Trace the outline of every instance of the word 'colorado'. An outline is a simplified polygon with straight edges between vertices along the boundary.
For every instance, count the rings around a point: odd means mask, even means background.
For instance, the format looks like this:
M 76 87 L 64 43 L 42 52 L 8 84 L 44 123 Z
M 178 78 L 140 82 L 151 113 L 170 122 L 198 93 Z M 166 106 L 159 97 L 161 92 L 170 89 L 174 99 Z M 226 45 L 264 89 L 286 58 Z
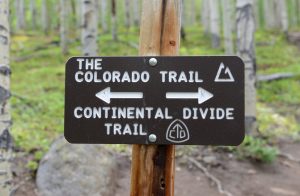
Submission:
M 102 58 L 91 59 L 77 58 L 78 66 L 78 70 L 75 74 L 74 78 L 76 82 L 80 83 L 84 82 L 89 83 L 111 83 L 109 82 L 116 83 L 137 83 L 139 82 L 146 83 L 150 81 L 150 73 L 147 71 L 138 72 L 140 71 L 107 71 L 103 70 L 102 63 Z M 161 77 L 161 83 L 200 83 L 204 81 L 199 78 L 199 74 L 198 71 L 182 71 L 178 72 L 174 71 L 160 71 L 159 73 Z

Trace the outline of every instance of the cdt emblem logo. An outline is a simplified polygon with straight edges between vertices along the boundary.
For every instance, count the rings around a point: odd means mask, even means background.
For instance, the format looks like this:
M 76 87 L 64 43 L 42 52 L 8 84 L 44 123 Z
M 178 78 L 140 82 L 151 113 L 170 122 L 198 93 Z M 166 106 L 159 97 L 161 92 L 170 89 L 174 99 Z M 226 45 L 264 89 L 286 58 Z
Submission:
M 188 128 L 187 128 L 186 124 L 182 121 L 178 119 L 177 119 L 173 121 L 169 126 L 166 133 L 166 139 L 171 142 L 177 143 L 181 143 L 189 140 L 190 137 Z

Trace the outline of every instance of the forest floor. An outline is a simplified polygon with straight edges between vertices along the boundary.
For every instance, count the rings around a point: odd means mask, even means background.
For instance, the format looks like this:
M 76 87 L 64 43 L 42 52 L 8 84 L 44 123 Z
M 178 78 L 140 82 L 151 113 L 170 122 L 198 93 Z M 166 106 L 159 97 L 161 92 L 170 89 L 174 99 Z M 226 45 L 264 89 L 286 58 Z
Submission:
M 208 172 L 219 180 L 223 190 L 227 192 L 227 195 L 246 196 L 300 196 L 300 188 L 299 184 L 300 180 L 300 162 L 292 161 L 282 157 L 279 158 L 270 164 L 259 163 L 254 161 L 240 160 L 230 154 L 215 152 L 210 152 L 210 157 L 214 157 L 216 158 L 213 162 L 207 163 L 201 158 L 192 158 L 206 168 Z M 182 196 L 197 196 L 201 195 L 212 196 L 217 196 L 226 195 L 219 192 L 215 183 L 205 175 L 203 171 L 196 167 L 194 163 L 184 157 L 178 157 L 177 159 L 175 179 L 175 195 Z M 128 158 L 127 164 L 123 164 L 124 168 L 121 169 L 122 174 L 119 180 L 119 186 L 116 192 L 116 196 L 129 195 L 130 179 L 130 162 Z M 283 141 L 279 144 L 281 152 L 293 155 L 291 156 L 300 158 L 300 143 L 291 143 L 287 141 Z M 204 147 L 199 147 L 198 153 L 202 151 Z
M 270 164 L 261 163 L 256 161 L 240 160 L 234 154 L 221 152 L 205 147 L 198 147 L 192 150 L 195 156 L 191 156 L 192 160 L 184 156 L 177 157 L 176 162 L 175 187 L 175 196 L 196 196 L 200 195 L 215 196 L 227 195 L 246 196 L 296 196 L 300 195 L 300 160 L 292 160 L 285 157 L 279 157 Z M 15 196 L 33 196 L 37 195 L 36 185 L 34 179 L 27 174 L 31 173 L 22 166 L 27 161 L 24 156 L 14 160 L 15 164 L 13 168 L 16 176 L 15 181 L 16 189 Z M 119 162 L 120 167 L 118 171 L 117 185 L 114 196 L 120 196 L 129 195 L 130 191 L 130 155 L 126 154 Z M 300 158 L 300 142 L 294 142 L 287 140 L 282 140 L 278 145 L 281 152 L 290 155 L 295 158 Z M 222 189 L 227 194 L 222 194 L 218 189 L 217 184 L 205 175 L 204 171 L 197 167 L 193 161 L 205 168 L 207 172 L 219 180 Z M 201 156 L 202 152 L 208 156 Z
M 258 196 L 279 195 L 286 196 L 300 195 L 300 164 L 278 155 L 278 152 L 290 154 L 296 158 L 300 159 L 300 75 L 300 50 L 295 46 L 287 42 L 286 38 L 279 32 L 273 32 L 257 31 L 256 37 L 257 71 L 260 75 L 279 73 L 294 73 L 296 77 L 269 82 L 259 82 L 257 86 L 257 118 L 259 125 L 258 137 L 247 136 L 244 143 L 239 148 L 221 148 L 194 146 L 178 147 L 175 183 L 175 195 L 220 195 L 217 188 L 188 157 L 202 164 L 210 174 L 219 179 L 224 189 L 234 195 L 248 195 Z M 12 81 L 11 85 L 12 89 L 11 107 L 14 124 L 12 130 L 16 153 L 13 166 L 16 195 L 29 196 L 35 196 L 35 175 L 40 160 L 50 147 L 53 140 L 63 133 L 64 97 L 64 64 L 70 56 L 80 56 L 80 44 L 75 35 L 71 35 L 69 55 L 62 55 L 59 46 L 59 38 L 56 33 L 50 35 L 46 37 L 39 32 L 14 35 L 12 39 L 11 55 Z M 119 42 L 113 42 L 109 34 L 100 35 L 99 46 L 101 56 L 122 56 L 137 55 L 138 29 L 133 29 L 129 31 L 119 30 Z M 223 55 L 223 49 L 211 49 L 209 38 L 203 34 L 201 27 L 186 28 L 187 40 L 181 42 L 180 55 Z M 128 145 L 113 145 L 114 150 L 127 154 L 121 164 L 122 178 L 118 180 L 119 186 L 117 190 L 117 195 L 124 195 L 129 192 L 130 152 Z

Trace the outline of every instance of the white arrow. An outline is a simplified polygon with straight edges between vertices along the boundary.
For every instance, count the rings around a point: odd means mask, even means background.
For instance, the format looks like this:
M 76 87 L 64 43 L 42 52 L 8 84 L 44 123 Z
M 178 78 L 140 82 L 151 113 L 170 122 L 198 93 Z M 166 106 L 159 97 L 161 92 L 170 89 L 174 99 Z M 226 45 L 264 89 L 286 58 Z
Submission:
M 166 98 L 169 99 L 198 99 L 198 104 L 204 103 L 206 101 L 210 99 L 214 96 L 213 94 L 200 87 L 198 88 L 198 92 L 167 92 L 166 94 Z
M 97 93 L 96 92 L 96 97 L 109 104 L 112 98 L 113 99 L 142 99 L 143 97 L 143 93 L 141 92 L 111 92 L 111 88 L 109 86 L 101 91 Z

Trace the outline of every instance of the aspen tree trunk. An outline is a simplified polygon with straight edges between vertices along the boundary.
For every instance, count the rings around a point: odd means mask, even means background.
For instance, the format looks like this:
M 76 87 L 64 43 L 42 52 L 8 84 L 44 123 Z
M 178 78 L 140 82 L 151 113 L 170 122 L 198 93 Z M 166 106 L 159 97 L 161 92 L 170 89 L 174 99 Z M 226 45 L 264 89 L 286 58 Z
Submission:
M 49 19 L 48 17 L 50 24 L 52 24 L 54 29 L 59 32 L 60 30 L 60 16 L 59 18 L 60 14 L 60 0 L 58 0 L 56 4 L 52 5 L 50 0 L 46 1 L 48 2 L 48 13 Z M 54 17 L 52 12 L 57 13 L 58 17 Z M 69 2 L 70 2 L 70 0 L 66 1 Z M 69 8 L 68 6 L 67 10 Z M 51 16 L 53 17 L 50 17 Z
M 19 9 L 20 7 L 19 14 L 18 14 L 20 18 L 20 27 L 21 29 L 25 29 L 26 25 L 26 21 L 25 18 L 26 20 L 25 9 L 25 0 L 20 0 L 20 4 Z
M 256 81 L 256 73 L 255 50 L 255 42 L 254 38 L 255 28 L 255 21 L 253 11 L 253 0 L 237 0 L 237 6 L 236 4 L 237 12 L 237 20 L 236 18 L 237 26 L 237 51 L 238 55 L 242 58 L 245 64 L 245 125 L 246 133 L 252 133 L 257 129 L 256 120 L 256 89 L 255 85 Z
M 82 40 L 81 38 L 82 44 L 82 52 L 84 56 L 97 56 L 98 52 L 97 39 L 97 28 L 98 24 L 97 19 L 98 19 L 96 13 L 97 11 L 95 5 L 95 1 L 97 0 L 86 0 L 82 1 L 82 18 L 83 22 L 82 29 Z
M 11 182 L 12 178 L 10 166 L 10 162 L 12 155 L 12 140 L 10 134 L 11 121 L 9 101 L 10 95 L 10 73 L 11 73 L 9 65 L 9 50 L 10 40 L 9 17 L 9 0 L 1 0 L 0 3 L 0 172 L 0 195 L 7 196 L 5 195 L 10 195 L 11 189 Z
M 69 11 L 68 6 L 69 6 L 68 1 L 64 0 L 60 0 L 60 44 L 61 50 L 64 55 L 68 53 L 68 9 Z
M 140 9 L 139 4 L 140 0 L 133 0 L 133 21 L 135 26 L 139 26 L 140 22 L 140 12 L 139 7 Z
M 81 8 L 82 4 L 81 1 L 83 0 L 76 0 L 76 24 L 78 29 L 81 29 L 82 27 L 82 6 Z
M 117 31 L 117 23 L 116 8 L 116 2 L 115 0 L 111 0 L 112 5 L 111 8 L 112 17 L 111 18 L 112 22 L 111 27 L 112 25 L 111 29 L 112 27 L 112 37 L 114 41 L 117 41 L 118 40 Z
M 291 9 L 292 11 L 290 12 L 291 20 L 291 26 L 295 27 L 296 25 L 297 27 L 297 0 L 290 0 L 291 5 Z
M 107 18 L 107 0 L 101 0 L 101 21 L 102 31 L 105 33 L 109 32 L 108 31 Z
M 75 26 L 74 30 L 77 30 L 77 17 L 76 19 L 77 14 L 76 16 L 77 13 L 76 0 L 70 0 L 69 4 L 70 6 L 70 8 L 68 10 L 69 15 L 71 16 L 71 21 L 69 18 L 70 26 L 73 27 Z
M 37 15 L 36 2 L 36 0 L 30 0 L 30 5 L 31 21 L 32 29 L 36 29 L 37 25 L 37 17 L 36 19 Z
M 184 2 L 186 1 L 182 0 L 182 7 L 180 15 L 181 13 L 181 28 L 180 32 L 181 38 L 184 42 L 186 39 L 185 27 L 186 23 L 185 18 L 186 20 L 185 13 L 185 6 Z
M 212 47 L 215 48 L 219 48 L 220 46 L 220 27 L 219 29 L 220 24 L 219 9 L 219 5 L 218 0 L 209 0 L 210 14 L 210 30 L 212 42 Z
M 257 28 L 261 28 L 260 19 L 259 3 L 259 0 L 254 0 L 254 4 L 253 2 L 254 8 L 254 12 L 255 20 L 256 24 L 255 22 Z
M 83 19 L 82 18 L 82 0 L 75 0 L 76 12 L 75 21 L 76 19 L 76 34 L 77 40 L 81 40 L 82 34 Z
M 131 196 L 155 196 L 159 195 L 170 196 L 174 196 L 174 178 L 175 156 L 175 145 L 133 145 L 132 155 L 131 184 Z M 160 55 L 177 55 L 179 51 L 180 41 L 180 30 L 181 0 L 167 0 L 163 1 L 159 0 L 144 0 L 143 5 L 141 21 L 140 42 L 139 51 L 140 55 L 147 55 L 151 56 Z
M 229 0 L 222 0 L 223 16 L 223 26 L 225 49 L 225 54 L 230 55 L 234 54 L 233 53 L 233 46 L 232 33 L 232 29 L 231 12 L 230 5 L 228 1 Z
M 15 0 L 15 10 L 16 24 L 16 29 L 15 29 L 17 32 L 21 29 L 20 24 L 19 11 L 20 7 L 19 9 L 20 5 L 20 0 Z
M 24 30 L 25 28 L 25 4 L 24 0 L 17 0 L 15 1 L 16 11 L 16 17 L 17 15 L 16 20 L 17 18 L 16 22 L 16 26 L 17 30 Z
M 98 30 L 98 26 L 100 23 L 100 4 L 99 0 L 95 0 L 95 11 L 97 23 L 97 28 Z
M 130 23 L 130 0 L 124 0 L 125 6 L 124 5 L 125 9 L 125 26 L 127 29 L 130 28 L 131 24 Z
M 201 11 L 202 9 L 201 17 L 201 21 L 204 28 L 204 31 L 206 35 L 208 35 L 210 31 L 210 17 L 209 4 L 209 0 L 202 0 L 202 6 Z
M 275 3 L 274 0 L 265 0 L 263 1 L 264 3 L 264 11 L 265 25 L 266 29 L 273 29 L 279 26 L 278 23 L 278 21 L 276 21 L 275 7 Z
M 288 17 L 286 4 L 286 0 L 277 0 L 278 10 L 279 17 L 281 30 L 286 34 L 288 33 Z
M 42 15 L 41 13 L 42 17 L 41 16 L 42 23 L 42 29 L 45 34 L 48 34 L 49 32 L 49 20 L 48 11 L 47 0 L 42 0 L 41 9 L 42 9 L 41 11 Z
M 196 5 L 195 0 L 191 0 L 190 5 L 190 23 L 191 25 L 195 25 L 196 17 Z
M 184 28 L 187 24 L 187 2 L 186 0 L 182 0 L 182 4 L 181 17 L 181 27 Z
M 298 21 L 298 25 L 300 26 L 300 1 L 298 0 L 297 5 Z

